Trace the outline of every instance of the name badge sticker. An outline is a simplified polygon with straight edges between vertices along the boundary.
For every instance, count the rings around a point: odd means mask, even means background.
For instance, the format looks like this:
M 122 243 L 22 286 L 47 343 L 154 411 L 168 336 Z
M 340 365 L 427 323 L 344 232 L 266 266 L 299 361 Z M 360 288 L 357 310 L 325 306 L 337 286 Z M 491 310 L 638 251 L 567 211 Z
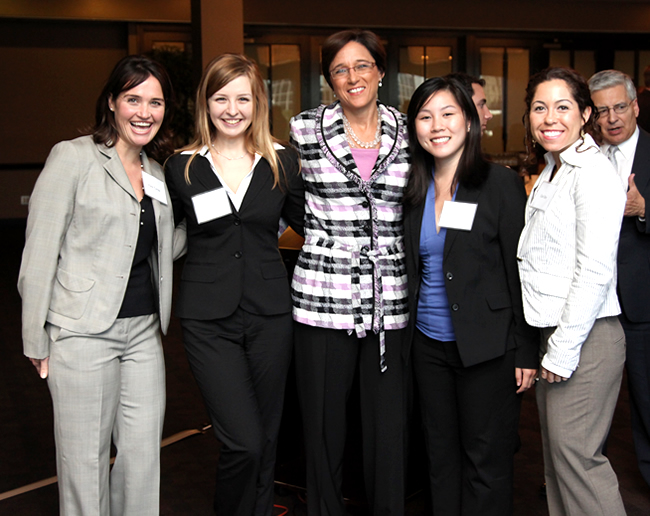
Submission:
M 145 172 L 142 172 L 142 176 L 144 191 L 147 196 L 156 200 L 165 205 L 168 205 L 164 183 L 160 180 L 149 174 Z
M 439 226 L 451 229 L 470 231 L 472 227 L 477 208 L 477 204 L 451 201 L 445 201 L 439 222 Z
M 534 191 L 530 200 L 530 206 L 541 211 L 545 211 L 551 201 L 557 190 L 557 185 L 549 182 L 545 181 Z
M 200 224 L 228 215 L 232 212 L 227 192 L 224 188 L 218 188 L 192 197 L 192 201 L 197 221 Z

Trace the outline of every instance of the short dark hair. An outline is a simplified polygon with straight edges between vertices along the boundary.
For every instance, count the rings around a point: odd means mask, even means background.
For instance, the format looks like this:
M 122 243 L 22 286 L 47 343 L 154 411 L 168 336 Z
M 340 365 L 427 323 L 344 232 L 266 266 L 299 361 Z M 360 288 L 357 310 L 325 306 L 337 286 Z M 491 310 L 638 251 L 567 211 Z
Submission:
M 405 202 L 412 205 L 418 205 L 424 202 L 434 166 L 434 157 L 423 149 L 418 140 L 416 129 L 416 117 L 431 96 L 441 91 L 448 91 L 453 96 L 460 107 L 465 119 L 470 124 L 465 143 L 452 184 L 453 189 L 458 183 L 468 188 L 476 188 L 484 182 L 489 172 L 489 163 L 484 159 L 481 149 L 481 123 L 474 103 L 464 84 L 455 77 L 444 76 L 428 79 L 417 88 L 411 98 L 407 114 L 407 125 L 411 155 L 411 171 L 405 194 Z
M 110 147 L 114 146 L 119 135 L 115 121 L 114 113 L 109 109 L 109 100 L 115 100 L 123 92 L 139 85 L 146 81 L 149 77 L 154 77 L 160 83 L 165 103 L 165 111 L 163 121 L 159 130 L 152 140 L 145 147 L 145 151 L 155 159 L 162 163 L 166 157 L 173 152 L 172 132 L 170 124 L 174 110 L 174 97 L 173 88 L 168 75 L 163 66 L 150 58 L 142 55 L 131 55 L 120 60 L 113 69 L 96 103 L 95 122 L 92 135 L 95 142 L 104 144 Z
M 595 125 L 598 115 L 591 97 L 590 89 L 586 80 L 582 75 L 573 69 L 562 67 L 551 67 L 543 70 L 530 77 L 526 90 L 525 105 L 526 103 L 526 110 L 523 117 L 523 121 L 525 128 L 525 143 L 527 154 L 526 163 L 535 163 L 536 156 L 530 124 L 530 113 L 533 98 L 539 85 L 545 82 L 553 80 L 561 80 L 565 82 L 579 108 L 581 115 L 587 108 L 591 108 L 591 113 L 583 128 L 585 132 L 593 133 L 595 129 Z
M 485 87 L 486 81 L 482 78 L 476 77 L 463 72 L 453 72 L 445 76 L 449 78 L 453 78 L 457 80 L 463 85 L 471 98 L 474 95 L 473 84 L 478 84 L 482 87 Z
M 386 51 L 378 36 L 369 30 L 351 29 L 338 32 L 328 37 L 323 44 L 321 52 L 322 68 L 322 72 L 329 86 L 333 88 L 331 77 L 330 68 L 333 61 L 340 50 L 347 44 L 351 42 L 356 42 L 364 46 L 369 52 L 373 58 L 377 67 L 381 73 L 385 73 L 386 69 Z

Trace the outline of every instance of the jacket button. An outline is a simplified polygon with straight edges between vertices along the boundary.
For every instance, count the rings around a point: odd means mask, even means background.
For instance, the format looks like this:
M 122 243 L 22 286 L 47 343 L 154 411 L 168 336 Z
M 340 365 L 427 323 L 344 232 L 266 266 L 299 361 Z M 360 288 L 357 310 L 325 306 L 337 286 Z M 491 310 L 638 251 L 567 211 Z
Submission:
M 453 303 L 451 307 L 452 311 L 458 311 L 459 309 L 459 305 L 457 303 Z
M 238 259 L 242 257 L 242 252 L 240 251 L 238 251 L 234 253 L 234 257 Z
M 235 218 L 234 220 L 234 224 L 235 226 L 239 226 L 241 223 L 241 219 L 239 218 Z
M 451 281 L 453 278 L 453 274 L 451 272 L 447 272 L 446 274 L 446 278 Z
M 369 204 L 368 201 L 363 201 L 362 203 L 362 207 L 364 208 L 368 208 Z

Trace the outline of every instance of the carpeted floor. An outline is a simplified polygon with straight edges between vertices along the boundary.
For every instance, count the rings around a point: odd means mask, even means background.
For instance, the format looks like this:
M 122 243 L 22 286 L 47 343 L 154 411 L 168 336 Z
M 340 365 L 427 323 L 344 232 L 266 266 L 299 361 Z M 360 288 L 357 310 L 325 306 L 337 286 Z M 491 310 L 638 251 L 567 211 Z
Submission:
M 15 288 L 23 243 L 24 221 L 0 221 L 4 244 L 0 256 L 0 515 L 23 516 L 53 516 L 58 514 L 58 497 L 56 483 L 4 499 L 3 493 L 55 476 L 55 466 L 51 404 L 46 383 L 40 380 L 26 358 L 22 355 L 20 332 L 20 300 Z M 162 452 L 161 515 L 209 515 L 219 444 L 209 430 L 197 433 L 165 447 Z M 169 335 L 164 339 L 167 373 L 167 409 L 163 437 L 168 438 L 189 430 L 201 430 L 208 420 L 198 390 L 190 373 L 183 351 L 178 320 L 173 318 Z M 300 433 L 300 421 L 293 383 L 290 377 L 278 456 L 275 516 L 287 515 L 304 516 L 306 511 L 303 501 L 304 472 Z M 520 430 L 522 446 L 516 457 L 515 515 L 540 516 L 548 514 L 545 501 L 539 494 L 543 473 L 539 427 L 533 392 L 524 398 Z M 609 440 L 609 456 L 618 475 L 622 493 L 629 516 L 647 516 L 650 512 L 650 490 L 638 473 L 631 441 L 627 391 L 623 386 Z M 345 494 L 350 500 L 348 511 L 350 515 L 368 514 L 364 503 L 359 451 L 360 435 L 353 404 L 350 408 L 351 425 L 344 477 Z M 416 435 L 411 453 L 407 515 L 413 516 L 427 515 L 426 470 L 422 460 L 423 448 Z

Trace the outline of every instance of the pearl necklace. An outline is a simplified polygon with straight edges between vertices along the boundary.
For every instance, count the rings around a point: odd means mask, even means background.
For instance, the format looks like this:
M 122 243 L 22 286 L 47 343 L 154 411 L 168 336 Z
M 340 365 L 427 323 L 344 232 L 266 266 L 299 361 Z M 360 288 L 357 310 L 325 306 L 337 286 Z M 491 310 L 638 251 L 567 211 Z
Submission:
M 379 109 L 377 109 L 378 120 L 377 121 L 377 126 L 374 139 L 369 142 L 364 142 L 360 140 L 353 130 L 349 121 L 344 113 L 342 113 L 343 122 L 346 135 L 349 143 L 353 143 L 349 140 L 351 139 L 358 147 L 365 149 L 372 149 L 380 142 L 381 138 L 381 123 L 379 117 Z
M 230 161 L 242 159 L 249 154 L 247 150 L 245 153 L 238 157 L 230 157 L 223 154 L 217 149 L 213 142 L 211 142 L 211 145 L 217 154 Z

